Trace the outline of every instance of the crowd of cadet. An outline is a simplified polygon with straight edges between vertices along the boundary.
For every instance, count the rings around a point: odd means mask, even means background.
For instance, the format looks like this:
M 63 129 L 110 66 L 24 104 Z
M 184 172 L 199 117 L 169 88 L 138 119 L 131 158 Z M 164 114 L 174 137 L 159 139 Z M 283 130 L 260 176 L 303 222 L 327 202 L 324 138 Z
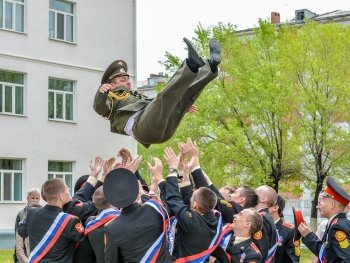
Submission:
M 327 185 L 319 197 L 318 208 L 322 217 L 329 219 L 321 236 L 317 237 L 299 214 L 295 214 L 296 228 L 282 219 L 286 200 L 270 186 L 263 185 L 255 189 L 246 185 L 242 186 L 217 188 L 200 166 L 198 145 L 190 140 L 179 144 L 178 153 L 169 147 L 165 148 L 162 162 L 160 158 L 154 158 L 148 166 L 152 181 L 148 186 L 137 171 L 142 159 L 141 155 L 132 158 L 128 150 L 122 148 L 118 153 L 119 159 L 113 157 L 107 160 L 97 157 L 90 162 L 91 174 L 80 178 L 75 185 L 73 198 L 69 193 L 69 189 L 63 180 L 56 178 L 45 181 L 41 187 L 41 191 L 34 189 L 28 192 L 28 206 L 18 213 L 16 221 L 16 253 L 18 262 L 80 262 L 84 263 L 95 262 L 174 262 L 178 263 L 193 262 L 300 262 L 300 238 L 316 257 L 315 262 L 350 262 L 350 225 L 344 212 L 350 200 L 349 196 L 330 176 L 327 180 Z M 46 203 L 42 208 L 39 203 L 40 195 Z

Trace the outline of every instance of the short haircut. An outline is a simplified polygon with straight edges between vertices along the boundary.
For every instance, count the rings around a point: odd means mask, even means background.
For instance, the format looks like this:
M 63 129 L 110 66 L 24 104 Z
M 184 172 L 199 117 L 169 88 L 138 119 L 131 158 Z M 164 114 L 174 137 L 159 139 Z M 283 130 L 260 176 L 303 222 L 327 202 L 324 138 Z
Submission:
M 41 194 L 39 189 L 35 188 L 30 189 L 27 193 L 27 196 L 37 195 L 41 196 L 39 195 Z
M 217 201 L 217 197 L 215 193 L 213 191 L 208 188 L 204 187 L 201 187 L 194 193 L 193 200 L 197 202 L 199 207 L 199 211 L 204 214 L 208 213 L 212 210 L 213 210 L 216 205 Z
M 60 178 L 54 178 L 46 181 L 42 186 L 42 193 L 44 200 L 49 201 L 51 201 L 55 199 L 59 194 L 64 192 L 67 186 L 66 185 L 64 180 Z
M 285 207 L 286 202 L 285 199 L 278 194 L 277 197 L 276 205 L 278 205 L 278 213 L 280 217 L 281 217 Z
M 109 207 L 109 204 L 105 197 L 103 190 L 103 186 L 100 186 L 100 187 L 96 189 L 93 195 L 93 201 L 97 209 L 100 210 L 105 209 Z
M 227 185 L 223 187 L 219 190 L 226 190 L 230 193 L 228 194 L 231 194 L 235 192 L 237 188 L 235 187 L 229 186 L 231 185 Z
M 241 196 L 245 197 L 245 203 L 243 207 L 244 208 L 248 208 L 255 207 L 258 203 L 258 196 L 253 188 L 249 186 L 242 186 L 241 188 L 242 190 L 240 194 Z
M 263 190 L 265 194 L 264 194 L 266 197 L 266 205 L 267 207 L 271 207 L 275 205 L 277 201 L 277 193 L 275 189 L 267 185 L 263 185 L 265 186 L 262 186 L 264 190 Z
M 263 222 L 263 218 L 262 216 L 256 209 L 252 208 L 247 208 L 253 212 L 253 214 L 248 217 L 247 220 L 251 223 L 251 227 L 250 231 L 251 235 L 252 235 L 260 230 L 261 230 Z

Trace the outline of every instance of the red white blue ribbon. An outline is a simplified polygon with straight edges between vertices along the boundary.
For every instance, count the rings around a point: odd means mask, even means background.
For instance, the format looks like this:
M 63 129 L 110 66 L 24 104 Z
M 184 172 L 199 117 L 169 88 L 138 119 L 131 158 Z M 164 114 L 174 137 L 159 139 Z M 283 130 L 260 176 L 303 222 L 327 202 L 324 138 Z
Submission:
M 175 260 L 175 263 L 201 263 L 205 261 L 216 248 L 220 243 L 223 235 L 222 232 L 223 223 L 222 222 L 222 217 L 219 211 L 214 211 L 215 215 L 218 219 L 217 231 L 208 249 L 194 255 L 189 256 L 181 258 Z
M 279 231 L 276 231 L 277 235 L 276 236 L 276 242 L 273 247 L 270 248 L 268 252 L 267 256 L 264 262 L 265 263 L 270 263 L 274 257 L 278 246 L 280 245 L 283 239 L 284 238 L 280 236 L 278 232 Z
M 47 254 L 57 241 L 63 231 L 71 218 L 72 217 L 68 214 L 62 212 L 58 214 L 53 223 L 42 239 L 37 245 L 31 253 L 28 260 L 29 263 L 36 263 L 38 262 Z
M 84 234 L 86 235 L 93 230 L 105 224 L 114 219 L 118 216 L 120 215 L 120 211 L 117 209 L 113 208 L 109 208 L 104 210 L 95 218 L 96 219 L 90 221 L 86 226 Z
M 144 205 L 148 205 L 155 209 L 158 213 L 162 215 L 163 219 L 163 230 L 161 234 L 148 250 L 141 260 L 140 263 L 153 263 L 157 262 L 157 259 L 162 246 L 163 240 L 165 240 L 166 232 L 166 222 L 165 217 L 162 206 L 156 201 L 156 200 L 152 199 L 144 203 Z
M 322 263 L 326 262 L 326 248 L 325 250 L 326 245 L 325 244 L 327 243 L 323 243 L 320 249 L 319 256 L 318 255 L 320 263 Z

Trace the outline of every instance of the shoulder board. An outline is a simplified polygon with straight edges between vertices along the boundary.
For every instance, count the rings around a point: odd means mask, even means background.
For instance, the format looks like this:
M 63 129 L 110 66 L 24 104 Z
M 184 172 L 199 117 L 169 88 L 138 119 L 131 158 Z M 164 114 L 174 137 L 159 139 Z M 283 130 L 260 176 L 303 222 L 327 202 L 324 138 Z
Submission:
M 225 200 L 224 199 L 220 199 L 220 203 L 226 205 L 228 207 L 232 208 L 232 205 Z
M 294 229 L 294 225 L 284 222 L 283 221 L 283 226 L 288 227 L 286 228 Z
M 261 254 L 261 253 L 258 247 L 252 242 L 250 245 L 254 250 L 256 253 Z

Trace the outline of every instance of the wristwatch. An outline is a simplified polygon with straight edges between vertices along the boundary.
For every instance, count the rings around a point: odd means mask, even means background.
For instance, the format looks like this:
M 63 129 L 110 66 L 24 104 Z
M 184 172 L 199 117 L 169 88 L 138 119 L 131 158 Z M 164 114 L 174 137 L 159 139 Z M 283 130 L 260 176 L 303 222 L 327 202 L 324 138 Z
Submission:
M 177 173 L 176 174 L 178 173 L 177 169 L 170 167 L 169 170 L 169 174 Z

